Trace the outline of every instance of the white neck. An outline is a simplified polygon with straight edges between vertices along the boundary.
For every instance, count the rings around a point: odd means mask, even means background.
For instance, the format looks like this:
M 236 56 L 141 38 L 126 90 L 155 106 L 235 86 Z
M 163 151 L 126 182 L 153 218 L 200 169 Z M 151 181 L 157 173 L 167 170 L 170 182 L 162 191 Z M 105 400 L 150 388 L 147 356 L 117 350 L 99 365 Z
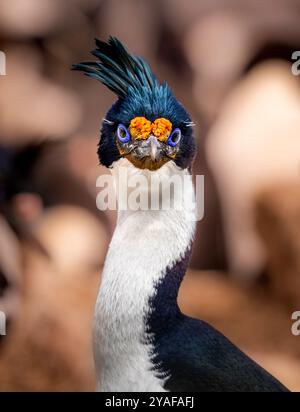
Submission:
M 97 374 L 100 381 L 101 390 L 116 391 L 158 391 L 162 390 L 163 381 L 155 376 L 151 369 L 150 351 L 151 347 L 143 343 L 146 334 L 144 321 L 149 309 L 149 300 L 155 293 L 155 285 L 165 276 L 167 267 L 171 267 L 182 258 L 191 244 L 195 227 L 194 212 L 183 206 L 182 210 L 171 209 L 167 210 L 119 210 L 117 225 L 107 254 L 100 291 L 96 304 L 94 334 L 94 346 Z M 179 169 L 173 162 L 169 162 L 156 172 L 138 171 L 149 179 L 153 173 L 159 174 L 163 179 L 167 180 L 175 174 L 186 177 L 181 198 L 193 196 L 193 186 L 191 177 L 187 170 Z M 120 166 L 126 165 L 130 175 L 136 174 L 138 169 L 134 168 L 126 159 L 122 159 L 114 168 L 113 173 L 116 178 Z M 128 196 L 133 192 L 129 189 Z

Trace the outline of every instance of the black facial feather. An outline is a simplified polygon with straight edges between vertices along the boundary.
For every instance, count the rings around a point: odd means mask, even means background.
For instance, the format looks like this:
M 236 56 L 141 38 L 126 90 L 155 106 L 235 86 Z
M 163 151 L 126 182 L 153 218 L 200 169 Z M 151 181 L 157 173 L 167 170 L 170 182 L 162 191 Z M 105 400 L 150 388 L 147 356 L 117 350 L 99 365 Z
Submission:
M 96 79 L 105 85 L 117 95 L 118 99 L 108 112 L 104 118 L 109 122 L 104 122 L 102 126 L 98 152 L 101 163 L 108 167 L 121 157 L 116 142 L 116 130 L 120 122 L 128 126 L 131 119 L 142 115 L 152 122 L 156 119 L 162 117 L 171 121 L 173 128 L 180 127 L 183 136 L 178 153 L 174 161 L 180 167 L 185 168 L 190 166 L 195 154 L 195 143 L 189 122 L 191 122 L 190 116 L 182 105 L 176 99 L 167 83 L 160 84 L 148 65 L 142 58 L 130 54 L 118 39 L 110 37 L 107 43 L 96 39 L 96 48 L 91 53 L 100 61 L 89 61 L 74 65 L 71 69 L 83 71 L 88 76 Z

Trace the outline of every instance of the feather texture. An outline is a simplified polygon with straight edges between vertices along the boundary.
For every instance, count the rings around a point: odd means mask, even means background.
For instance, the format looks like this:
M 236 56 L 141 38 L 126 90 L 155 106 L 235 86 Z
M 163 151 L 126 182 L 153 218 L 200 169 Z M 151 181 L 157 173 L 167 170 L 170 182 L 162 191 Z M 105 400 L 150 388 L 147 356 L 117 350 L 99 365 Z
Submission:
M 82 71 L 88 76 L 96 79 L 102 83 L 115 93 L 123 100 L 130 92 L 139 93 L 143 90 L 150 93 L 154 91 L 155 88 L 159 87 L 158 81 L 148 65 L 142 58 L 130 54 L 123 44 L 116 38 L 111 36 L 107 43 L 95 38 L 96 48 L 90 53 L 99 59 L 99 61 L 88 61 L 73 65 L 71 69 Z

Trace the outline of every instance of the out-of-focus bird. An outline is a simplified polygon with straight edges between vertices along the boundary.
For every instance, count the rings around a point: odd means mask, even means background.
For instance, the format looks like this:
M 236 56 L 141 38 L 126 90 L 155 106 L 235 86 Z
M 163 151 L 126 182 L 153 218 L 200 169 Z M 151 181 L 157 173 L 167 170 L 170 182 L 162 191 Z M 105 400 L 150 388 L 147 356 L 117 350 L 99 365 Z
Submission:
M 98 389 L 104 391 L 287 391 L 284 386 L 230 342 L 227 338 L 203 321 L 187 317 L 180 310 L 177 303 L 177 294 L 188 264 L 195 227 L 195 211 L 188 202 L 193 199 L 194 189 L 191 177 L 191 167 L 195 152 L 195 141 L 193 135 L 191 118 L 185 109 L 176 99 L 167 83 L 160 84 L 144 60 L 129 53 L 118 39 L 111 37 L 107 43 L 96 40 L 96 48 L 92 53 L 100 61 L 84 62 L 73 67 L 98 80 L 117 94 L 118 98 L 106 115 L 103 121 L 98 152 L 101 163 L 111 169 L 119 188 L 119 196 L 127 200 L 127 207 L 119 207 L 117 224 L 106 259 L 101 286 L 95 309 L 94 336 L 94 352 L 98 385 Z M 130 206 L 131 197 L 136 195 L 131 184 L 124 185 L 124 174 L 141 183 L 139 195 L 145 199 L 162 197 L 162 202 L 157 202 L 155 207 L 138 208 Z M 171 197 L 170 207 L 163 207 L 164 196 Z M 174 190 L 167 190 L 165 184 L 175 180 Z M 161 184 L 152 184 L 156 178 Z M 180 207 L 173 202 L 179 200 Z

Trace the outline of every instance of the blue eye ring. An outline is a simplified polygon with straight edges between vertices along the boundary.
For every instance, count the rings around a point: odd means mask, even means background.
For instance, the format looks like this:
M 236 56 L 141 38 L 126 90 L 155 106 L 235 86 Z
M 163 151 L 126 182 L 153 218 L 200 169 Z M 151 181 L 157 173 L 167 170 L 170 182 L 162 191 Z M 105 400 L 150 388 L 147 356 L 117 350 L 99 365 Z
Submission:
M 172 147 L 174 147 L 178 145 L 181 139 L 181 130 L 178 128 L 177 128 L 173 130 L 169 137 L 167 141 L 167 144 Z
M 127 128 L 123 124 L 119 124 L 117 130 L 117 134 L 118 138 L 121 143 L 127 143 L 130 139 L 130 134 Z

